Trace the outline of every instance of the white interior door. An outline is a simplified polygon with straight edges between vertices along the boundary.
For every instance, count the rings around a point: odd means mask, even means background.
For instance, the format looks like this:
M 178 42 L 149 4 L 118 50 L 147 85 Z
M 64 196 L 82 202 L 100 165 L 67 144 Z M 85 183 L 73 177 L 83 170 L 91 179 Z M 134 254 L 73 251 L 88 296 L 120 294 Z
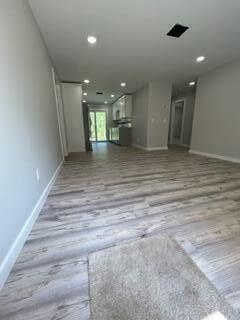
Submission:
M 173 102 L 172 108 L 172 112 L 171 131 L 171 144 L 178 145 L 184 144 L 183 143 L 183 133 L 184 127 L 185 107 L 185 100 L 183 99 L 184 100 L 180 100 Z

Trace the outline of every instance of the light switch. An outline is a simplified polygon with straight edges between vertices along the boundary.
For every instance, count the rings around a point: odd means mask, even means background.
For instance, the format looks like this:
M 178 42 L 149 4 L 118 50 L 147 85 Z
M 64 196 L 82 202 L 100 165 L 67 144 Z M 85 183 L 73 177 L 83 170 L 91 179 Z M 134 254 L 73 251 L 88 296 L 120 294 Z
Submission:
M 37 168 L 36 171 L 36 178 L 38 182 L 40 179 L 40 175 L 39 168 Z

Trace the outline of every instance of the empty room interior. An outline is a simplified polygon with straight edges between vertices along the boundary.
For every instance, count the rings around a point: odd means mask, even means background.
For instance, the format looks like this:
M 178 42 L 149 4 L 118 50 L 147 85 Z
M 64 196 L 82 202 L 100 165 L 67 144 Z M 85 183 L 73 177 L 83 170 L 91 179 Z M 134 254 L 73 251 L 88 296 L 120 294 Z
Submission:
M 0 0 L 0 85 L 0 139 L 1 152 L 0 181 L 0 320 L 240 320 L 240 37 L 240 0 L 191 1 L 187 0 L 100 0 Z

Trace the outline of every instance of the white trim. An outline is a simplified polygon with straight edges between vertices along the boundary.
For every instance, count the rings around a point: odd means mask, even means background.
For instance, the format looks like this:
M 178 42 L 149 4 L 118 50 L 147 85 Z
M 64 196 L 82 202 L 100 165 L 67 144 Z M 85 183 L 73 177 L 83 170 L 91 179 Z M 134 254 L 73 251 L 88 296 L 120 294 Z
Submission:
M 194 154 L 201 155 L 206 157 L 215 158 L 227 161 L 236 163 L 240 163 L 240 159 L 238 158 L 231 157 L 225 156 L 209 153 L 203 152 L 196 150 L 191 149 L 190 148 L 189 153 Z
M 67 147 L 66 142 L 66 132 L 64 123 L 63 112 L 62 98 L 60 96 L 61 92 L 60 89 L 60 85 L 57 85 L 55 77 L 55 71 L 53 67 L 51 68 L 52 72 L 52 79 L 54 92 L 56 109 L 57 113 L 58 124 L 59 134 L 61 146 L 62 155 L 62 159 L 64 159 L 64 157 L 68 155 Z M 61 101 L 58 100 L 61 98 Z M 61 106 L 60 104 L 61 102 Z M 61 107 L 61 111 L 60 109 Z
M 61 84 L 68 86 L 77 86 L 82 87 L 82 83 L 74 82 L 68 82 L 60 81 Z
M 61 162 L 43 192 L 38 200 L 31 213 L 12 245 L 3 261 L 0 266 L 0 291 L 8 277 L 10 272 L 14 265 L 19 255 L 28 236 L 31 231 L 34 224 L 46 200 L 51 188 L 55 181 L 62 167 L 64 161 Z
M 58 101 L 56 87 L 55 72 L 53 67 L 51 68 L 52 76 L 53 89 L 54 91 L 55 103 L 57 115 L 58 123 L 59 135 L 61 146 L 62 156 L 62 160 L 64 157 L 64 149 L 63 140 L 60 124 L 60 118 L 58 105 Z
M 146 151 L 147 149 L 144 147 L 140 145 L 136 144 L 132 144 L 132 147 L 144 150 Z
M 164 150 L 168 150 L 168 147 L 149 147 L 151 148 L 146 148 L 147 151 L 151 151 Z
M 64 151 L 64 156 L 68 156 L 67 138 L 66 132 L 66 128 L 64 110 L 63 101 L 62 97 L 61 86 L 60 84 L 56 84 L 57 102 L 58 102 L 57 107 L 59 115 L 59 121 L 61 133 L 63 144 Z
M 132 144 L 132 147 L 140 149 L 147 151 L 151 151 L 164 150 L 168 150 L 168 147 L 144 147 L 140 145 L 136 144 Z

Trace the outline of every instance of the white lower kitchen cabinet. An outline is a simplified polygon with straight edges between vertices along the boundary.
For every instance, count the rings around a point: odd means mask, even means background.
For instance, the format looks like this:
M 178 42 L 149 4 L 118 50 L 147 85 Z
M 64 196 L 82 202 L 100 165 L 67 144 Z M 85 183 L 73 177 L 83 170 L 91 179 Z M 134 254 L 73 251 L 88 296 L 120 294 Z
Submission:
M 130 146 L 131 144 L 131 128 L 123 127 L 117 128 L 119 127 L 109 128 L 109 141 L 122 146 Z

